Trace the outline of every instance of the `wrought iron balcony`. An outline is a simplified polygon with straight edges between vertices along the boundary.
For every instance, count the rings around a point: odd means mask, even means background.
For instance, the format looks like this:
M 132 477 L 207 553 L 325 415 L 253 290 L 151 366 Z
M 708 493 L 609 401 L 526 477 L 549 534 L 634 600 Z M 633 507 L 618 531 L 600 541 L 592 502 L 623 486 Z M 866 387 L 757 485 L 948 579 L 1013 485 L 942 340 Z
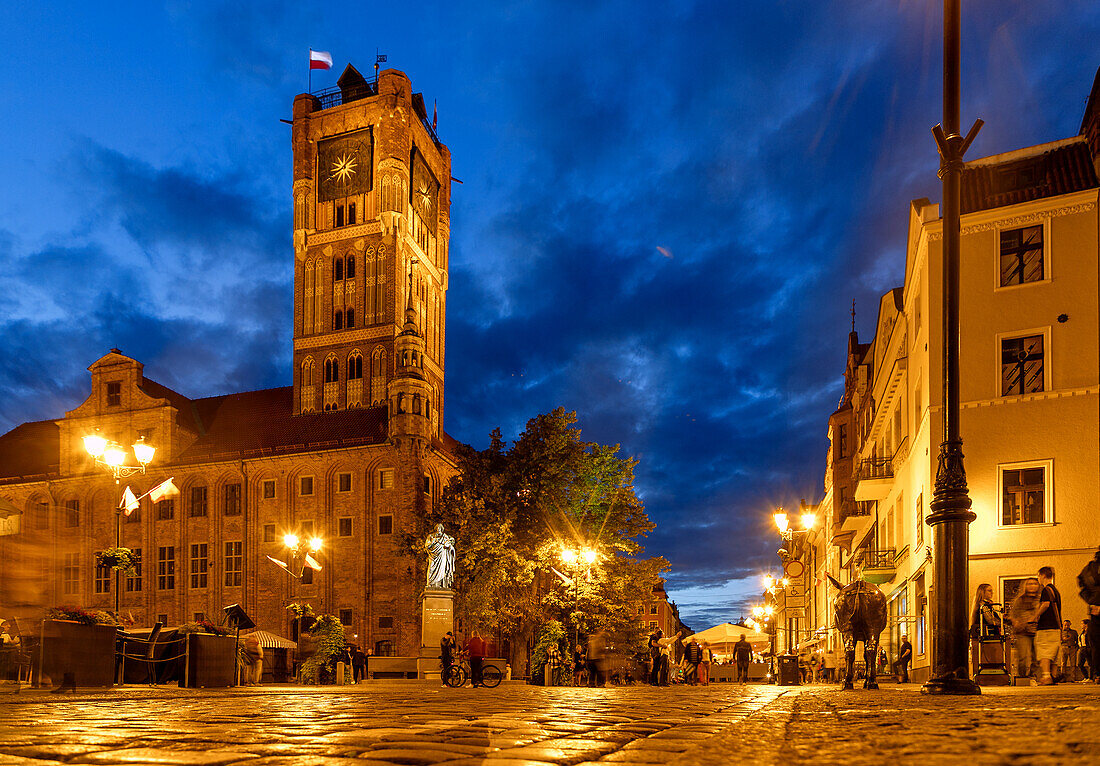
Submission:
M 855 497 L 856 501 L 875 501 L 885 499 L 889 492 L 893 479 L 893 470 L 892 461 L 888 458 L 873 458 L 863 460 L 858 464 L 856 472 L 856 484 Z
M 896 566 L 897 552 L 895 548 L 886 548 L 877 550 L 861 549 L 856 557 L 856 563 L 863 568 L 863 577 L 866 581 L 877 584 L 882 584 L 893 580 L 896 572 Z
M 377 95 L 377 79 L 366 80 L 361 84 L 356 84 L 342 88 L 337 86 L 314 92 L 311 95 L 318 99 L 322 110 L 331 108 L 372 96 Z
M 864 480 L 889 479 L 893 477 L 893 469 L 892 462 L 890 458 L 881 457 L 862 460 L 859 465 L 857 479 Z

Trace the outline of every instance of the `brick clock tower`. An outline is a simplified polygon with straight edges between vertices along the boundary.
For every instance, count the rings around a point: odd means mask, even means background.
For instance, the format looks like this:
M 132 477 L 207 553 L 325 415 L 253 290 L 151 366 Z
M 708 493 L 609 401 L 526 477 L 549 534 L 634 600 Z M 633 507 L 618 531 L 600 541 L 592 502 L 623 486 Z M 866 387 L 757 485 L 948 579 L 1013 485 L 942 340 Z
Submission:
M 443 404 L 445 313 L 448 269 L 450 153 L 434 134 L 421 94 L 413 92 L 405 73 L 385 69 L 372 84 L 349 64 L 330 94 L 296 96 L 293 108 L 292 137 L 294 165 L 294 414 L 387 406 L 391 440 L 405 436 L 429 441 L 439 438 Z

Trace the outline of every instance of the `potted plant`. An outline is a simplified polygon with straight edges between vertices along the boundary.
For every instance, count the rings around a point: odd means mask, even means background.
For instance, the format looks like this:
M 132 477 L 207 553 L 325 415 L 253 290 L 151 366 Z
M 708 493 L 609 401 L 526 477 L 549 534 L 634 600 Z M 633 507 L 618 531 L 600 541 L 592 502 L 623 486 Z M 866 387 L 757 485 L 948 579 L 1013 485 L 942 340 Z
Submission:
M 132 550 L 126 547 L 112 547 L 99 552 L 98 557 L 98 563 L 102 566 L 107 567 L 112 570 L 119 570 L 131 577 L 136 574 L 136 568 L 137 560 Z
M 41 631 L 42 672 L 56 683 L 78 687 L 99 686 L 112 686 L 115 679 L 115 646 L 117 621 L 112 613 L 101 610 L 89 610 L 72 606 L 58 606 L 46 610 Z
M 235 684 L 236 672 L 236 638 L 227 634 L 228 630 L 203 620 L 185 623 L 179 627 L 178 632 L 187 641 L 187 666 L 185 678 L 180 678 L 180 684 L 192 687 L 227 687 Z

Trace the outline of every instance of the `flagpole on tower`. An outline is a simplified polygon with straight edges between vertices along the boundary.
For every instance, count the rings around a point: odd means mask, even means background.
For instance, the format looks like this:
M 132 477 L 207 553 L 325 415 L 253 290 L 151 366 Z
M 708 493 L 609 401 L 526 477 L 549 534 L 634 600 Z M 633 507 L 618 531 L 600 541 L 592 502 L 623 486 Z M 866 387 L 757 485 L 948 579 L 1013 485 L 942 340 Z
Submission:
M 312 90 L 311 84 L 311 80 L 313 68 L 312 63 L 312 48 L 309 49 L 310 57 L 308 70 L 307 83 L 307 93 L 311 94 Z

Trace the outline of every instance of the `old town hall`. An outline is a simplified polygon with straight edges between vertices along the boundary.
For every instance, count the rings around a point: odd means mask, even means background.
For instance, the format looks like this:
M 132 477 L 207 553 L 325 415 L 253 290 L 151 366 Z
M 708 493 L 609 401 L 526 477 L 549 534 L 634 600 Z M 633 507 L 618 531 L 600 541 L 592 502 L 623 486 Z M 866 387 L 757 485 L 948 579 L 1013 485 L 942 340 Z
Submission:
M 286 636 L 295 632 L 287 604 L 306 601 L 318 612 L 337 614 L 355 640 L 381 654 L 415 655 L 420 643 L 418 596 L 424 575 L 421 558 L 401 552 L 400 542 L 454 471 L 453 442 L 443 431 L 446 290 L 448 286 L 450 156 L 428 121 L 422 97 L 402 72 L 386 69 L 372 83 L 349 65 L 332 92 L 295 97 L 292 120 L 294 301 L 293 386 L 192 399 L 148 378 L 141 362 L 115 348 L 92 363 L 88 399 L 56 420 L 24 423 L 0 438 L 0 532 L 0 602 L 14 614 L 39 615 L 43 606 L 66 605 L 111 609 L 120 597 L 120 613 L 140 625 L 220 618 L 224 606 L 239 603 L 260 627 Z M 125 448 L 141 439 L 157 449 L 146 473 L 122 479 L 120 485 L 86 453 L 83 438 L 94 433 Z M 289 562 L 286 534 L 324 541 L 314 556 L 321 568 L 294 578 L 267 558 Z M 120 543 L 140 556 L 140 565 L 116 587 L 114 572 L 97 565 L 97 552 L 115 546 L 117 524 Z M 181 494 L 154 504 L 148 498 L 128 517 L 116 513 L 125 484 L 139 495 L 171 476 Z

